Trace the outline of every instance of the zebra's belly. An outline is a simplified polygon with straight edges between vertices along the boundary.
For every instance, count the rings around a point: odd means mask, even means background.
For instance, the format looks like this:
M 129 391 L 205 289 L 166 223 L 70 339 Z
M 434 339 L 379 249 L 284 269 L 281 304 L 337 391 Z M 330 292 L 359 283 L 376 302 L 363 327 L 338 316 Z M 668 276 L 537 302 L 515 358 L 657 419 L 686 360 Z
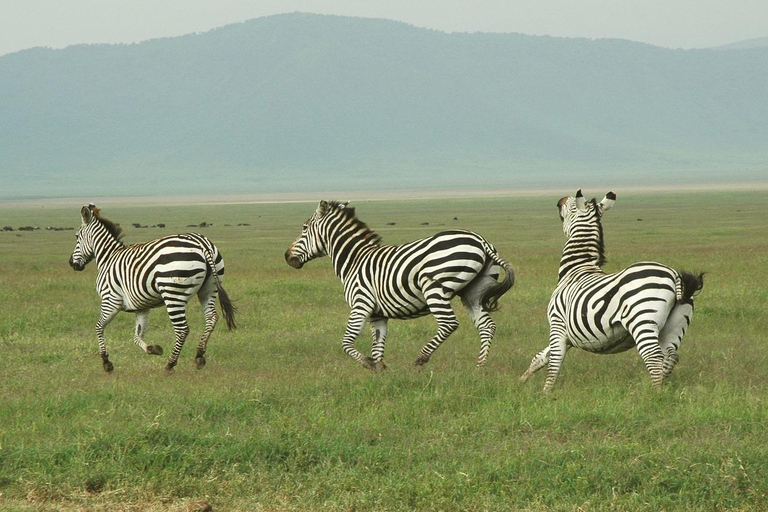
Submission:
M 416 318 L 427 315 L 430 313 L 425 303 L 391 304 L 382 304 L 380 303 L 374 311 L 372 316 L 378 318 L 401 319 L 407 319 Z
M 152 284 L 145 287 L 132 286 L 125 290 L 123 298 L 123 310 L 129 312 L 138 311 L 156 308 L 166 305 L 166 298 L 176 302 L 187 302 L 200 290 L 204 275 L 199 275 L 179 277 L 180 276 L 156 278 Z
M 144 294 L 140 296 L 136 295 L 129 297 L 123 297 L 123 303 L 122 310 L 128 312 L 133 312 L 156 308 L 164 305 L 165 304 L 161 296 L 157 295 L 150 295 Z
M 583 333 L 569 332 L 569 340 L 572 346 L 590 352 L 602 354 L 612 354 L 622 352 L 630 349 L 635 346 L 635 342 L 632 337 L 621 324 L 616 324 L 602 333 L 593 333 L 587 337 Z

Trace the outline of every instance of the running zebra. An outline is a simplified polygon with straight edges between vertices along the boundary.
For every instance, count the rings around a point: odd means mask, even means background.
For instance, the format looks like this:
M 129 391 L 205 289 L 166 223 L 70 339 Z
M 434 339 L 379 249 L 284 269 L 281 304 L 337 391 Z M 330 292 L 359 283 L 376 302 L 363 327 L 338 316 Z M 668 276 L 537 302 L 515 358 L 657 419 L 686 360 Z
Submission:
M 105 344 L 104 329 L 120 310 L 136 313 L 134 342 L 148 354 L 161 355 L 164 349 L 157 345 L 147 345 L 144 339 L 151 309 L 165 305 L 175 332 L 175 345 L 164 369 L 173 371 L 189 331 L 186 316 L 187 303 L 196 293 L 205 313 L 205 329 L 197 348 L 196 365 L 199 370 L 207 363 L 204 356 L 208 340 L 218 320 L 215 304 L 217 295 L 229 330 L 235 329 L 235 308 L 221 285 L 221 277 L 224 273 L 224 262 L 216 246 L 204 236 L 190 233 L 164 237 L 145 243 L 127 246 L 121 241 L 122 231 L 120 227 L 100 215 L 100 209 L 91 204 L 81 208 L 82 225 L 76 235 L 77 241 L 69 263 L 74 270 L 82 271 L 91 260 L 95 259 L 98 267 L 97 290 L 101 298 L 101 313 L 96 328 L 104 371 L 114 371 Z
M 703 275 L 676 271 L 659 263 L 649 262 L 636 263 L 617 273 L 605 274 L 601 268 L 605 260 L 601 219 L 603 214 L 614 205 L 617 196 L 611 191 L 598 203 L 593 199 L 587 202 L 579 189 L 575 197 L 563 197 L 557 204 L 566 239 L 559 269 L 559 282 L 552 295 L 547 310 L 550 327 L 550 345 L 535 355 L 528 369 L 519 380 L 525 381 L 540 368 L 549 365 L 544 390 L 548 393 L 555 385 L 566 351 L 572 346 L 591 352 L 602 354 L 618 353 L 636 347 L 650 375 L 652 385 L 659 389 L 679 361 L 677 350 L 690 323 L 693 311 L 693 296 L 703 288 Z
M 495 248 L 482 237 L 469 231 L 451 230 L 398 246 L 382 245 L 381 238 L 356 217 L 354 208 L 345 203 L 320 201 L 316 211 L 304 225 L 301 234 L 285 253 L 286 263 L 298 269 L 316 257 L 330 255 L 336 275 L 342 280 L 345 298 L 351 309 L 342 344 L 343 350 L 366 368 L 376 371 L 385 369 L 383 360 L 388 319 L 409 319 L 432 314 L 438 322 L 438 332 L 421 351 L 415 364 L 421 366 L 428 362 L 432 354 L 445 339 L 458 328 L 458 322 L 451 305 L 451 298 L 459 295 L 480 335 L 481 347 L 477 364 L 481 367 L 485 363 L 496 327 L 488 313 L 497 309 L 497 300 L 513 286 L 514 273 L 510 265 L 499 256 Z M 353 346 L 366 321 L 370 323 L 373 340 L 370 357 L 365 357 Z M 505 274 L 503 281 L 498 281 L 501 267 Z

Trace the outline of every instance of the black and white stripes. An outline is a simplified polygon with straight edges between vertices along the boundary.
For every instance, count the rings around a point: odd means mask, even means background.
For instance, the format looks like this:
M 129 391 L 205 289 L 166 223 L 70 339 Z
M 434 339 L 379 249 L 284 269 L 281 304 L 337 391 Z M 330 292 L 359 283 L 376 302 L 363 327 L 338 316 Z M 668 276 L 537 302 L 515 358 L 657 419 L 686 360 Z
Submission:
M 345 297 L 351 309 L 342 344 L 344 351 L 367 368 L 377 370 L 384 368 L 383 359 L 388 319 L 407 319 L 432 314 L 438 322 L 438 332 L 421 351 L 415 364 L 424 365 L 437 348 L 459 325 L 449 301 L 458 294 L 480 334 L 482 344 L 477 365 L 485 364 L 496 327 L 488 313 L 496 308 L 498 298 L 512 287 L 514 280 L 513 269 L 497 253 L 494 247 L 482 237 L 469 231 L 448 231 L 398 246 L 382 245 L 380 238 L 355 216 L 354 209 L 345 203 L 320 201 L 316 211 L 304 225 L 301 234 L 285 253 L 285 259 L 293 267 L 300 268 L 308 261 L 319 256 L 330 255 L 335 272 L 343 283 Z M 366 321 L 371 323 L 373 342 L 370 357 L 365 357 L 353 346 Z M 505 278 L 498 282 L 502 268 Z
M 636 347 L 646 366 L 653 386 L 658 388 L 673 369 L 679 358 L 677 351 L 691 319 L 693 308 L 693 295 L 703 288 L 703 276 L 677 271 L 659 263 L 645 262 L 634 264 L 615 274 L 605 274 L 601 268 L 605 260 L 601 219 L 604 212 L 613 206 L 617 195 L 610 191 L 599 203 L 594 200 L 586 201 L 579 190 L 575 197 L 562 198 L 557 205 L 567 239 L 560 263 L 558 284 L 551 297 L 547 310 L 550 327 L 550 344 L 535 356 L 520 380 L 525 380 L 542 367 L 549 366 L 544 391 L 551 391 L 558 376 L 565 353 L 572 346 L 591 352 L 606 354 L 615 353 Z
M 98 209 L 92 204 L 81 209 L 82 225 L 76 235 L 77 242 L 69 264 L 76 270 L 83 270 L 88 262 L 95 259 L 98 267 L 97 290 L 101 298 L 101 314 L 96 327 L 100 351 L 104 369 L 109 372 L 113 370 L 105 344 L 104 328 L 121 311 L 136 312 L 134 342 L 149 354 L 163 354 L 162 348 L 157 345 L 147 345 L 144 339 L 151 309 L 165 305 L 175 331 L 175 345 L 167 362 L 166 370 L 173 370 L 189 331 L 186 316 L 187 303 L 196 294 L 205 313 L 205 329 L 197 348 L 196 362 L 198 369 L 204 366 L 206 345 L 218 319 L 214 303 L 218 295 L 226 322 L 230 330 L 235 328 L 235 309 L 221 285 L 221 280 L 224 273 L 224 262 L 216 246 L 204 236 L 190 233 L 164 237 L 146 243 L 126 246 L 121 242 L 121 228 L 101 216 Z

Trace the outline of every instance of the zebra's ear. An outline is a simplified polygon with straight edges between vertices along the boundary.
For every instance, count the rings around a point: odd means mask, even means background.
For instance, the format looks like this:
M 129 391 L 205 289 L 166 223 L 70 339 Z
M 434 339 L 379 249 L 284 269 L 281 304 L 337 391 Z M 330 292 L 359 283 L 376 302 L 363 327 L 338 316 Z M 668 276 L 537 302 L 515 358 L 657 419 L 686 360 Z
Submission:
M 329 204 L 326 200 L 321 200 L 318 205 L 316 212 L 317 216 L 323 216 L 327 212 Z
M 614 192 L 610 191 L 606 195 L 600 202 L 598 205 L 601 214 L 610 209 L 614 205 L 617 196 Z
M 582 193 L 582 189 L 579 189 L 576 194 L 575 198 L 575 202 L 578 209 L 582 211 L 585 209 L 585 199 Z
M 92 209 L 95 205 L 92 204 L 87 206 L 83 206 L 81 210 L 81 214 L 83 225 L 87 225 L 92 219 L 93 217 L 93 213 Z
M 342 209 L 346 208 L 349 205 L 350 201 L 344 201 L 346 202 L 339 203 L 339 207 Z

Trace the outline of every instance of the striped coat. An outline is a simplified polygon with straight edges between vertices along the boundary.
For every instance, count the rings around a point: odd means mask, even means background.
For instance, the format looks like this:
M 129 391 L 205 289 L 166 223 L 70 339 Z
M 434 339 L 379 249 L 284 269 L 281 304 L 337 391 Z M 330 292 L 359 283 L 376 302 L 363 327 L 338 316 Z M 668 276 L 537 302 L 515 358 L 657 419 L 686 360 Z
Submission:
M 691 320 L 693 311 L 693 295 L 703 287 L 703 276 L 677 271 L 656 262 L 637 263 L 613 274 L 606 274 L 601 268 L 605 260 L 601 218 L 604 212 L 614 206 L 616 195 L 610 191 L 601 202 L 586 201 L 579 190 L 575 197 L 562 198 L 557 204 L 567 239 L 560 262 L 558 283 L 551 297 L 547 310 L 550 329 L 549 345 L 534 356 L 530 366 L 520 379 L 525 380 L 544 366 L 549 367 L 544 391 L 551 391 L 558 376 L 566 351 L 572 347 L 600 354 L 612 354 L 635 347 L 645 363 L 653 386 L 658 388 L 671 373 L 679 359 L 677 351 Z
M 88 262 L 95 259 L 98 267 L 97 290 L 101 298 L 101 312 L 96 328 L 103 368 L 110 373 L 113 369 L 105 344 L 104 329 L 121 310 L 137 314 L 134 341 L 145 353 L 158 355 L 164 352 L 159 345 L 148 345 L 145 341 L 150 309 L 165 306 L 174 328 L 176 340 L 165 369 L 171 371 L 176 364 L 189 331 L 186 316 L 187 303 L 196 294 L 205 313 L 205 329 L 197 348 L 196 363 L 199 370 L 205 365 L 205 352 L 208 340 L 218 320 L 215 303 L 218 296 L 228 328 L 235 329 L 235 309 L 221 284 L 224 272 L 223 258 L 215 245 L 204 236 L 192 233 L 169 236 L 144 243 L 127 246 L 121 242 L 121 228 L 99 214 L 100 210 L 92 204 L 81 209 L 82 225 L 77 234 L 77 242 L 69 263 L 74 270 L 82 271 Z
M 305 224 L 301 234 L 285 253 L 286 262 L 297 269 L 318 256 L 330 255 L 334 270 L 343 283 L 345 297 L 351 309 L 342 345 L 345 352 L 365 367 L 374 370 L 384 369 L 383 358 L 388 319 L 411 319 L 431 313 L 437 321 L 439 331 L 421 351 L 415 364 L 422 365 L 429 361 L 432 354 L 459 325 L 451 305 L 451 298 L 460 296 L 482 339 L 478 365 L 485 363 L 496 327 L 488 313 L 496 308 L 497 300 L 513 286 L 514 271 L 490 243 L 478 234 L 460 230 L 445 231 L 423 239 L 396 246 L 382 245 L 380 238 L 356 217 L 354 209 L 343 203 L 321 201 L 315 213 Z M 373 343 L 370 357 L 365 357 L 353 346 L 366 321 L 371 324 Z M 503 268 L 504 280 L 497 281 Z

